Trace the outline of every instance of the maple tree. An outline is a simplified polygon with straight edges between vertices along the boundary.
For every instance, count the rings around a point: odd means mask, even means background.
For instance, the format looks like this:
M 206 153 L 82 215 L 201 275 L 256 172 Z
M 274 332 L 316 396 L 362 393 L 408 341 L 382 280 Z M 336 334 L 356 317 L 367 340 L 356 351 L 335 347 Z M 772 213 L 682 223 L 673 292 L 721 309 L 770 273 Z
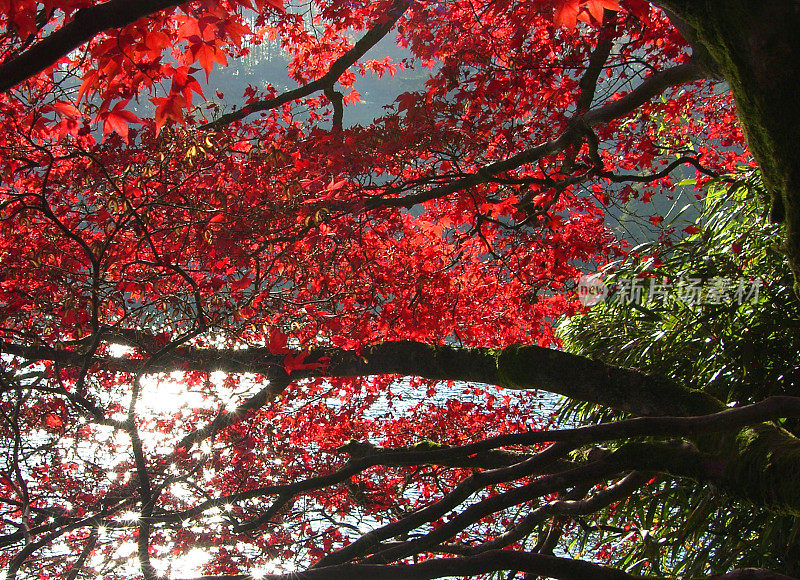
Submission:
M 0 359 L 2 562 L 7 578 L 305 577 L 426 578 L 514 572 L 562 578 L 630 578 L 650 571 L 647 558 L 625 571 L 609 566 L 607 545 L 580 559 L 563 551 L 575 521 L 659 486 L 658 479 L 693 480 L 775 514 L 798 514 L 796 438 L 771 420 L 799 415 L 798 399 L 779 389 L 733 410 L 720 393 L 558 350 L 553 321 L 581 310 L 573 288 L 578 277 L 629 252 L 607 221 L 614 208 L 631 200 L 677 195 L 674 173 L 687 168 L 697 175 L 691 196 L 757 162 L 777 221 L 785 223 L 787 263 L 798 272 L 797 148 L 790 142 L 798 124 L 796 11 L 791 2 L 645 2 L 638 0 L 295 2 L 272 0 L 108 0 L 8 0 L 0 3 L 0 176 Z M 234 106 L 206 97 L 213 73 L 268 41 L 281 44 L 295 88 L 250 87 Z M 347 107 L 359 106 L 358 78 L 414 68 L 430 71 L 423 90 L 403 92 L 368 126 L 346 125 Z M 531 390 L 541 389 L 614 410 L 632 418 L 578 429 L 550 429 Z M 393 35 L 410 56 L 398 62 L 372 54 L 379 41 Z M 777 577 L 769 572 L 731 570 L 728 576 Z

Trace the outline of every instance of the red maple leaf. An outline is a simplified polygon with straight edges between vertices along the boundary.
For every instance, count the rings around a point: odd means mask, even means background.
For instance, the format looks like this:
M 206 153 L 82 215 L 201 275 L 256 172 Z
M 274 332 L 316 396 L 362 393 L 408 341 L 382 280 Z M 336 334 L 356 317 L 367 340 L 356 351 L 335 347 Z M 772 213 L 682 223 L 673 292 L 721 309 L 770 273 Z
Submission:
M 103 120 L 103 133 L 107 134 L 113 131 L 119 134 L 127 144 L 129 133 L 129 129 L 128 125 L 131 123 L 142 123 L 142 120 L 137 117 L 133 112 L 124 109 L 128 101 L 123 102 L 118 102 L 112 110 L 99 114 L 98 118 Z
M 602 23 L 605 9 L 616 11 L 621 10 L 618 0 L 557 0 L 555 7 L 554 22 L 557 26 L 569 28 L 575 28 L 579 19 L 587 22 Z
M 318 368 L 323 366 L 321 362 L 304 363 L 309 353 L 304 351 L 293 355 L 289 353 L 284 359 L 284 368 L 288 375 L 289 374 L 296 370 L 304 370 Z
M 155 97 L 150 100 L 156 105 L 155 118 L 155 122 L 157 133 L 169 120 L 178 123 L 183 123 L 183 112 L 187 104 L 186 100 L 182 95 L 173 94 L 167 97 Z
M 190 51 L 193 56 L 193 62 L 197 61 L 206 73 L 207 81 L 213 68 L 215 62 L 225 67 L 228 63 L 227 57 L 224 51 L 210 43 L 202 42 L 190 46 Z
M 285 354 L 290 352 L 287 347 L 288 337 L 275 326 L 270 327 L 269 337 L 267 343 L 267 348 L 270 353 L 275 354 Z
M 52 104 L 53 108 L 59 115 L 71 118 L 76 118 L 81 116 L 81 112 L 77 108 L 76 106 L 68 102 L 59 101 Z
M 51 413 L 47 415 L 45 422 L 49 428 L 56 429 L 63 427 L 63 421 L 56 415 Z

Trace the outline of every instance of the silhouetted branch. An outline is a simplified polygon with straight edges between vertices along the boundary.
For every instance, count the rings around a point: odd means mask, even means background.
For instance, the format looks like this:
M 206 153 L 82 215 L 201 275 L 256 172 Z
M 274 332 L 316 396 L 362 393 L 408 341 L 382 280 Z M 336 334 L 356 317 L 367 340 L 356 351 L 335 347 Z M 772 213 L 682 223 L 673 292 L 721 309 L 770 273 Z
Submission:
M 104 31 L 125 26 L 152 13 L 182 4 L 185 0 L 112 0 L 77 10 L 73 19 L 32 46 L 25 51 L 0 65 L 0 92 L 5 92 L 27 79 L 32 77 L 46 69 L 60 59 Z
M 357 41 L 354 46 L 332 64 L 327 73 L 321 77 L 305 85 L 283 93 L 270 99 L 250 103 L 238 110 L 224 115 L 214 121 L 201 126 L 199 130 L 216 130 L 224 126 L 247 117 L 255 113 L 274 109 L 282 105 L 307 96 L 319 91 L 325 91 L 334 106 L 334 129 L 341 126 L 341 102 L 337 104 L 335 95 L 332 99 L 328 92 L 333 92 L 332 88 L 342 74 L 387 34 L 410 5 L 409 0 L 395 0 L 387 13 L 387 17 L 379 22 Z

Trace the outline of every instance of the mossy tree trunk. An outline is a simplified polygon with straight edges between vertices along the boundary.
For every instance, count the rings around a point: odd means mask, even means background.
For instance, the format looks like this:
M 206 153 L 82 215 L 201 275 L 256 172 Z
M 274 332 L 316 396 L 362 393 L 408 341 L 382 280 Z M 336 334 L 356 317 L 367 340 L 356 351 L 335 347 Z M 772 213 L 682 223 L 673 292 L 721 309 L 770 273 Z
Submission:
M 765 184 L 772 199 L 772 218 L 786 225 L 785 250 L 794 274 L 796 291 L 800 291 L 800 167 L 800 147 L 797 142 L 800 137 L 800 0 L 663 0 L 656 3 L 674 12 L 694 29 L 692 41 L 702 54 L 707 53 L 713 61 L 710 66 L 728 82 L 737 104 L 740 119 L 745 131 L 749 147 L 762 170 Z

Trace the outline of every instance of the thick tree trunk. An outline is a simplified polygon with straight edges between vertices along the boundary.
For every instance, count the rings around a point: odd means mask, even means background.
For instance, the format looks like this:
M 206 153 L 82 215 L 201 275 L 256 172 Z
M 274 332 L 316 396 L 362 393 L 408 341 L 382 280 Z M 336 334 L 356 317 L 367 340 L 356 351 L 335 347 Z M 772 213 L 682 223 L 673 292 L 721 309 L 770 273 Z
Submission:
M 692 40 L 701 51 L 706 51 L 714 61 L 715 68 L 729 84 L 737 104 L 739 116 L 745 131 L 749 147 L 762 170 L 765 184 L 772 198 L 772 218 L 786 224 L 786 239 L 785 250 L 795 277 L 795 288 L 800 295 L 800 148 L 797 141 L 800 136 L 800 0 L 665 0 L 658 2 L 676 13 L 694 28 L 695 36 Z

